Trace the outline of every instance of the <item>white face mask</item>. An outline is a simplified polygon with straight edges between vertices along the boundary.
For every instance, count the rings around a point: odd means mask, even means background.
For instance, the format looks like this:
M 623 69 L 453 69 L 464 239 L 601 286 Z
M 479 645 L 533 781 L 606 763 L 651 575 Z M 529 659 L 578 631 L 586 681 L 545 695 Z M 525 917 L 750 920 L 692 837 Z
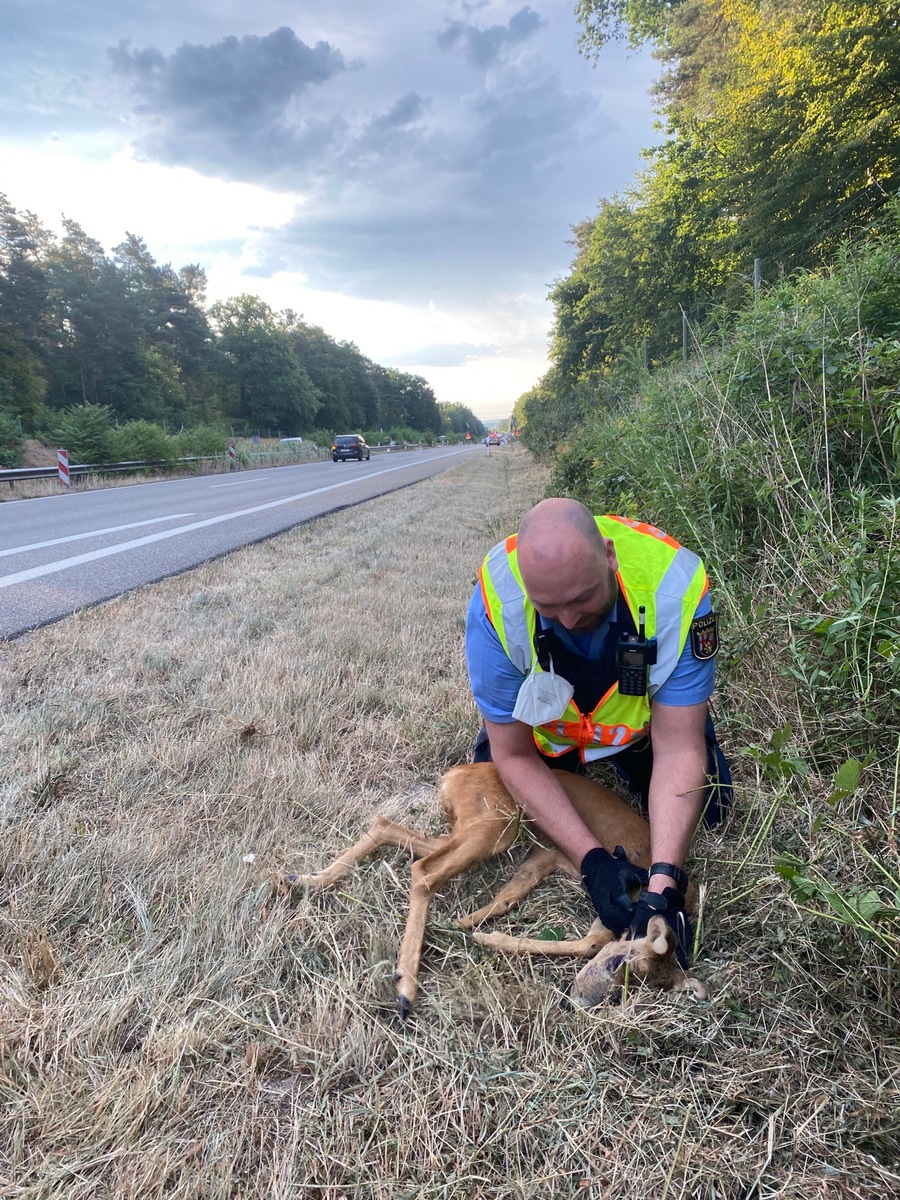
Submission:
M 549 672 L 533 670 L 520 687 L 513 713 L 513 718 L 533 727 L 556 720 L 561 716 L 574 693 L 574 687 L 568 680 L 555 674 L 551 658 Z

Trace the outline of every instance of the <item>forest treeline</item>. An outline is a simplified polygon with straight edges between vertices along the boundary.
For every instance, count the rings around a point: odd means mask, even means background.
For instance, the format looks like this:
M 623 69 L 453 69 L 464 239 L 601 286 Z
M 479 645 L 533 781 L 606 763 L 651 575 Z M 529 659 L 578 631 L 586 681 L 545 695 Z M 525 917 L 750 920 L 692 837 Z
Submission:
M 154 427 L 170 434 L 199 428 L 216 442 L 217 434 L 279 436 L 355 431 L 427 436 L 483 432 L 481 422 L 462 404 L 439 404 L 426 379 L 372 362 L 350 342 L 338 341 L 289 310 L 277 312 L 255 295 L 244 294 L 206 307 L 204 270 L 193 264 L 178 269 L 157 263 L 140 237 L 130 234 L 109 254 L 73 220 L 63 219 L 61 237 L 48 230 L 34 213 L 17 211 L 5 196 L 0 197 L 0 465 L 16 465 L 18 444 L 28 435 L 59 442 L 61 435 L 86 447 L 150 444 Z M 138 437 L 115 439 L 112 429 L 133 426 Z
M 602 67 L 603 46 L 614 37 L 652 44 L 664 70 L 655 88 L 661 143 L 645 153 L 647 166 L 626 191 L 601 200 L 596 215 L 574 227 L 575 256 L 570 273 L 553 287 L 552 369 L 540 385 L 543 395 L 573 407 L 577 385 L 595 378 L 627 354 L 644 354 L 651 364 L 663 363 L 682 349 L 682 310 L 694 325 L 705 322 L 720 306 L 739 307 L 752 285 L 756 258 L 766 281 L 829 261 L 844 242 L 865 232 L 900 185 L 900 0 L 578 0 L 583 50 Z

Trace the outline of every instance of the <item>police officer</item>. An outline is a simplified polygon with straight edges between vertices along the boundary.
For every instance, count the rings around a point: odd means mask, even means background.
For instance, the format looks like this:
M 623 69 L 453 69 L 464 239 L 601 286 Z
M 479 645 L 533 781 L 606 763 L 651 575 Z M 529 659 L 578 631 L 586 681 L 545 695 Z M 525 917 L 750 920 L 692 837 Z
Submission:
M 683 867 L 699 818 L 714 826 L 722 819 L 732 791 L 729 767 L 716 740 L 707 705 L 715 683 L 716 619 L 711 609 L 706 572 L 700 559 L 656 527 L 614 516 L 595 517 L 578 501 L 551 497 L 525 513 L 518 534 L 497 545 L 485 558 L 467 613 L 466 650 L 472 693 L 485 723 L 475 747 L 475 761 L 493 760 L 510 794 L 536 824 L 581 870 L 583 882 L 603 923 L 616 934 L 642 935 L 652 914 L 660 913 L 675 931 L 679 958 L 684 965 L 693 940 L 682 906 L 687 880 Z M 609 756 L 614 767 L 645 802 L 652 834 L 650 875 L 629 862 L 619 847 L 602 847 L 574 809 L 551 768 L 584 770 L 584 764 Z M 632 887 L 644 888 L 636 905 L 629 896 Z

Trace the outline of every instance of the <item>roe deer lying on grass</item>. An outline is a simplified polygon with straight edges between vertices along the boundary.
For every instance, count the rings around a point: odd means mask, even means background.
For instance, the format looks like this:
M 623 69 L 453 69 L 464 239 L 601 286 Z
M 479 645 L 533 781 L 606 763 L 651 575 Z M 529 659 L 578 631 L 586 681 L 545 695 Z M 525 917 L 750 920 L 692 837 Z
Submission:
M 416 857 L 412 869 L 409 911 L 395 971 L 399 1011 L 406 1016 L 416 998 L 422 945 L 430 900 L 440 887 L 472 866 L 508 850 L 525 820 L 491 762 L 451 767 L 440 780 L 439 796 L 450 832 L 441 838 L 423 835 L 378 815 L 368 832 L 324 870 L 312 875 L 289 875 L 286 882 L 309 888 L 330 888 L 343 879 L 354 866 L 380 846 L 407 847 Z M 661 916 L 652 917 L 646 938 L 617 938 L 596 919 L 584 939 L 569 941 L 551 941 L 477 932 L 476 941 L 509 952 L 553 956 L 569 955 L 592 958 L 576 977 L 572 999 L 578 1006 L 586 1008 L 597 1005 L 622 983 L 626 973 L 661 990 L 689 989 L 703 998 L 707 993 L 702 983 L 686 973 L 676 961 L 674 934 Z M 559 771 L 558 778 L 581 817 L 606 847 L 622 846 L 631 862 L 643 868 L 650 865 L 649 825 L 617 795 L 587 777 Z M 579 870 L 555 847 L 537 842 L 518 869 L 490 903 L 458 921 L 459 927 L 469 931 L 488 919 L 508 913 L 543 879 L 558 869 L 580 880 Z

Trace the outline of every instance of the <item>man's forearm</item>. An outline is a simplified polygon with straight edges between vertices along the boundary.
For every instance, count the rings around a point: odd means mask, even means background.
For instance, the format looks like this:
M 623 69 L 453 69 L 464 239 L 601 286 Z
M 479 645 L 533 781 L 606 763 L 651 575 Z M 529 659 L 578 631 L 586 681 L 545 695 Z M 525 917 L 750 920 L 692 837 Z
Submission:
M 489 726 L 493 759 L 504 783 L 517 803 L 547 838 L 563 852 L 577 870 L 588 851 L 601 845 L 573 807 L 554 772 L 530 747 L 525 751 L 505 748 L 502 743 L 511 733 L 510 727 Z
M 692 747 L 659 755 L 654 748 L 653 771 L 649 790 L 648 813 L 651 829 L 651 858 L 653 863 L 666 862 L 682 868 L 690 848 L 702 808 L 706 784 L 706 761 L 704 752 Z M 675 885 L 675 879 L 662 874 L 651 876 L 649 889 L 660 892 L 666 887 Z

